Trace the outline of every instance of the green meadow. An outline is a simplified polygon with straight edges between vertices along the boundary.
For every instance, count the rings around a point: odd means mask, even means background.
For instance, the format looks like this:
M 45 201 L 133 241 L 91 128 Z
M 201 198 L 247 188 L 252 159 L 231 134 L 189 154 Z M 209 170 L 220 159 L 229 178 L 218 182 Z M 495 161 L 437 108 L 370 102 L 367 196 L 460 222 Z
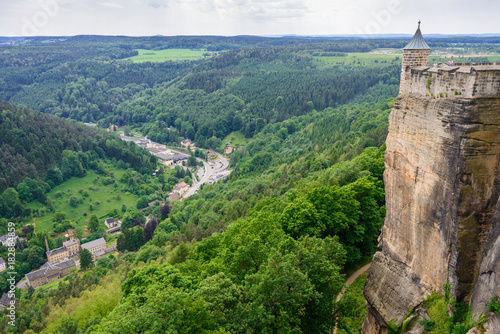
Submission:
M 137 49 L 139 55 L 123 59 L 126 60 L 131 60 L 134 62 L 142 63 L 143 62 L 159 62 L 172 61 L 193 60 L 197 60 L 206 57 L 207 51 L 205 50 L 176 49 L 155 50 Z
M 124 185 L 118 181 L 126 171 L 108 166 L 108 170 L 114 174 L 111 176 L 101 175 L 92 170 L 87 172 L 87 175 L 81 178 L 72 178 L 51 190 L 46 196 L 52 200 L 56 212 L 65 212 L 67 219 L 84 230 L 85 222 L 91 214 L 95 213 L 101 222 L 112 212 L 116 209 L 120 213 L 124 204 L 127 208 L 136 206 L 138 196 L 123 190 Z M 29 207 L 39 209 L 45 209 L 46 213 L 40 217 L 33 218 L 36 230 L 52 231 L 55 222 L 53 221 L 54 213 L 47 210 L 47 207 L 36 201 L 29 204 Z M 74 195 L 80 202 L 75 206 L 70 205 L 70 198 Z M 83 216 L 86 212 L 87 216 Z
M 252 139 L 246 138 L 240 131 L 236 131 L 231 133 L 224 138 L 222 142 L 222 147 L 225 147 L 226 143 L 234 147 L 245 146 L 250 143 Z
M 314 57 L 317 61 L 321 62 L 328 66 L 337 65 L 366 65 L 375 66 L 390 63 L 393 61 L 401 61 L 403 55 L 396 55 L 377 53 L 349 53 L 345 56 L 320 56 Z

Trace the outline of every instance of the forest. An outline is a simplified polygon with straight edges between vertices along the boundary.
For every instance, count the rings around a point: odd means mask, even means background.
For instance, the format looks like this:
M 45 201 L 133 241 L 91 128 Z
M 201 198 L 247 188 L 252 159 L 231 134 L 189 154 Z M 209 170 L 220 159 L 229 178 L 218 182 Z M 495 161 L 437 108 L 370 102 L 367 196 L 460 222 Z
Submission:
M 358 333 L 367 308 L 361 294 L 362 282 L 335 301 L 348 275 L 372 259 L 385 215 L 384 156 L 389 113 L 399 88 L 400 57 L 380 58 L 368 65 L 360 60 L 323 61 L 328 58 L 347 59 L 351 52 L 367 52 L 379 48 L 402 48 L 404 40 L 327 40 L 292 38 L 230 37 L 124 37 L 78 36 L 45 43 L 45 38 L 30 38 L 15 46 L 0 46 L 0 98 L 10 102 L 0 102 L 0 124 L 3 135 L 0 139 L 0 234 L 4 234 L 8 221 L 15 221 L 21 241 L 16 245 L 17 280 L 46 262 L 44 238 L 48 237 L 49 249 L 62 246 L 65 230 L 72 228 L 80 239 L 89 241 L 104 237 L 107 243 L 117 245 L 117 251 L 73 270 L 66 277 L 43 287 L 16 289 L 16 325 L 10 327 L 6 311 L 0 313 L 0 333 L 329 333 L 335 324 L 341 333 Z M 104 131 L 112 125 L 143 135 L 156 142 L 176 147 L 187 137 L 199 147 L 222 150 L 227 139 L 237 135 L 245 140 L 230 156 L 231 176 L 214 184 L 203 186 L 198 193 L 180 201 L 163 203 L 169 191 L 180 181 L 192 184 L 192 169 L 179 166 L 170 170 L 144 149 L 119 139 L 114 131 Z M 124 59 L 137 54 L 137 49 L 161 50 L 171 48 L 203 49 L 222 53 L 196 60 L 135 63 Z M 117 235 L 106 234 L 103 219 L 111 216 L 122 221 L 122 232 Z M 431 43 L 453 46 L 454 40 L 435 39 Z M 451 330 L 466 321 L 458 318 L 450 321 Z M 6 258 L 7 248 L 0 246 L 0 256 Z M 82 121 L 97 123 L 97 127 L 82 125 Z M 8 285 L 0 283 L 0 292 L 8 291 Z M 491 38 L 491 48 L 498 48 L 497 41 Z M 104 215 L 97 208 L 110 206 Z M 98 205 L 98 195 L 107 199 Z

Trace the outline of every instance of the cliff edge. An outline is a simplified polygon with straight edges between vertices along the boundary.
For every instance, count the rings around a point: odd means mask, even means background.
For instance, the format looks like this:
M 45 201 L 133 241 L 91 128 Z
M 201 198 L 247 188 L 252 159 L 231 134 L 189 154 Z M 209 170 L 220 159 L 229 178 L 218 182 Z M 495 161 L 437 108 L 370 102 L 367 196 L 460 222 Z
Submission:
M 364 291 L 370 309 L 361 329 L 364 334 L 386 333 L 389 321 L 400 325 L 408 312 L 417 310 L 431 291 L 443 292 L 443 285 L 448 281 L 456 301 L 469 301 L 473 313 L 485 312 L 490 318 L 487 325 L 490 330 L 500 330 L 499 316 L 487 312 L 487 305 L 492 295 L 500 293 L 500 65 L 440 66 L 436 68 L 425 66 L 406 67 L 404 58 L 401 88 L 390 115 L 385 162 L 385 179 L 387 212 L 378 247 L 371 266 Z

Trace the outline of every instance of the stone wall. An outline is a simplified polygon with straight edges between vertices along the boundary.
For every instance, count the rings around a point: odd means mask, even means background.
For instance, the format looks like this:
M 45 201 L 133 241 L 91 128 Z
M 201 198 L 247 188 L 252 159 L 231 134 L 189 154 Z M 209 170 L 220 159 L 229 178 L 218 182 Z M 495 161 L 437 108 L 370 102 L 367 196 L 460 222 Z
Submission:
M 400 94 L 416 94 L 438 98 L 458 96 L 470 98 L 475 97 L 500 97 L 500 65 L 495 65 L 459 66 L 451 67 L 441 64 L 439 68 L 434 68 L 426 66 L 421 66 L 408 68 L 402 75 L 406 78 L 401 81 Z

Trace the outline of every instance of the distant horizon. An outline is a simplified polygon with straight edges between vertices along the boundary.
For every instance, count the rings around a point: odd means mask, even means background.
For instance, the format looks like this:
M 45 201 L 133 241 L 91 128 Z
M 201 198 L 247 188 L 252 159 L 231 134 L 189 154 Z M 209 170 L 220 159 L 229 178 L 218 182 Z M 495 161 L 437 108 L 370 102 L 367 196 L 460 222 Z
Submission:
M 359 0 L 354 3 L 346 0 L 333 1 L 327 0 L 121 0 L 25 0 L 4 1 L 0 15 L 0 36 L 18 37 L 27 36 L 67 36 L 88 35 L 141 37 L 158 35 L 171 36 L 238 36 L 242 35 L 261 36 L 283 36 L 288 35 L 311 36 L 338 36 L 390 34 L 414 34 L 418 21 L 422 20 L 422 33 L 427 34 L 464 35 L 495 34 L 490 32 L 497 30 L 500 7 L 494 0 L 477 0 L 473 3 L 467 1 L 401 0 Z
M 288 34 L 270 35 L 248 34 L 227 35 L 207 34 L 186 34 L 166 35 L 162 34 L 144 35 L 109 34 L 86 34 L 64 35 L 44 35 L 22 36 L 14 36 L 0 35 L 0 38 L 8 38 L 12 39 L 17 38 L 68 38 L 82 36 L 113 37 L 129 37 L 133 38 L 156 37 L 225 37 L 229 38 L 250 36 L 251 37 L 274 38 L 359 38 L 363 39 L 380 38 L 411 38 L 414 34 L 404 33 L 385 33 L 381 34 Z M 423 38 L 437 38 L 460 37 L 496 37 L 500 36 L 500 32 L 496 33 L 467 33 L 457 34 L 429 33 L 423 34 Z

